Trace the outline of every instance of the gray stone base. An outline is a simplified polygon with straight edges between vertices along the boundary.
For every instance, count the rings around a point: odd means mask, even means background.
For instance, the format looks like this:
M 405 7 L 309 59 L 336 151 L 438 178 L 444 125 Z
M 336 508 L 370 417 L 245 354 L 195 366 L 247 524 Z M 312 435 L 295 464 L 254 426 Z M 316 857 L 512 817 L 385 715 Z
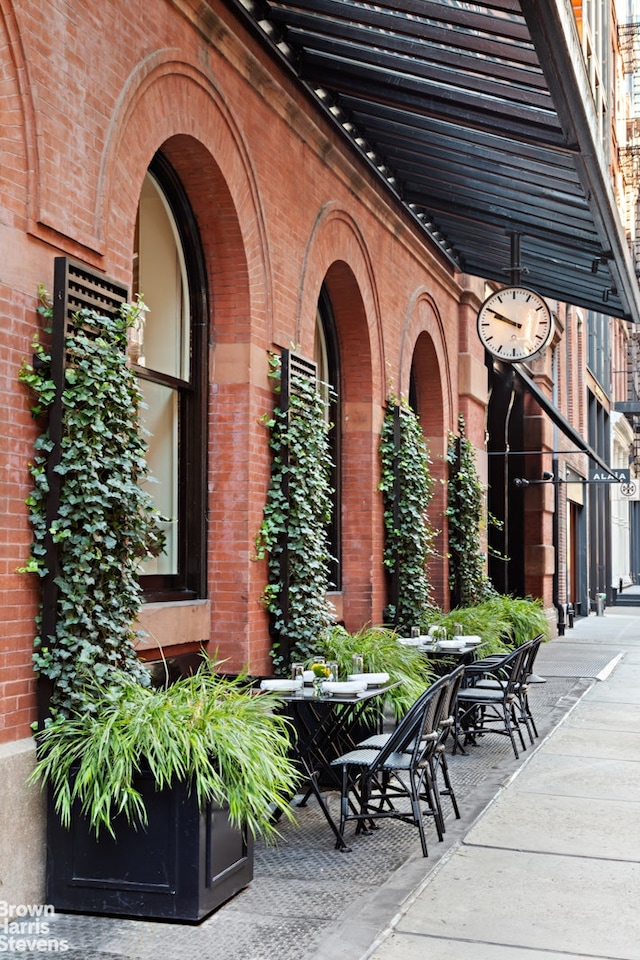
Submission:
M 35 905 L 44 904 L 46 856 L 46 795 L 39 787 L 27 786 L 26 782 L 35 765 L 35 748 L 34 741 L 30 738 L 12 743 L 0 744 L 0 908 L 6 912 L 6 905 Z

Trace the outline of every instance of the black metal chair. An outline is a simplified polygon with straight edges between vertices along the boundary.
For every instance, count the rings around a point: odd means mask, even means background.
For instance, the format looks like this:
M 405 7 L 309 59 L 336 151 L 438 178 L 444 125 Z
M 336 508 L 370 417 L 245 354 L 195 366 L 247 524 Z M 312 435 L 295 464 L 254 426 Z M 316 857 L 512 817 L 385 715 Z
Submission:
M 532 731 L 535 737 L 538 737 L 538 731 L 530 708 L 529 697 L 530 682 L 533 675 L 533 668 L 544 638 L 544 634 L 540 634 L 529 642 L 529 647 L 528 654 L 523 667 L 523 680 L 517 690 L 520 706 L 521 716 L 526 726 L 530 736 Z M 543 682 L 540 678 L 536 678 L 536 682 Z M 533 744 L 533 737 L 531 741 Z
M 456 819 L 460 818 L 459 809 L 450 777 L 445 750 L 450 735 L 456 736 L 457 697 L 464 675 L 464 666 L 460 665 L 450 673 L 439 678 L 437 683 L 441 691 L 442 700 L 438 730 L 438 739 L 435 749 L 430 757 L 431 784 L 439 811 L 440 829 L 439 834 L 445 832 L 445 823 L 441 808 L 441 797 L 446 795 L 450 799 Z M 385 746 L 392 734 L 387 732 L 373 735 L 358 744 L 358 748 L 369 748 L 380 749 Z M 410 708 L 420 710 L 425 698 L 433 695 L 430 686 Z M 440 787 L 438 774 L 440 773 L 444 786 Z
M 527 649 L 526 643 L 506 656 L 498 665 L 486 668 L 475 684 L 462 687 L 458 693 L 458 722 L 464 737 L 465 743 L 476 742 L 477 738 L 486 733 L 494 733 L 509 737 L 516 759 L 519 755 L 515 737 L 517 732 L 522 749 L 527 749 L 522 733 L 519 712 L 519 702 L 516 687 L 522 678 L 522 668 Z M 487 680 L 495 680 L 495 684 L 481 684 Z M 469 676 L 467 667 L 464 672 Z
M 439 736 L 439 722 L 449 678 L 443 677 L 435 683 L 421 696 L 389 735 L 381 748 L 360 747 L 333 760 L 331 765 L 341 769 L 341 807 L 340 832 L 343 836 L 345 825 L 352 820 L 357 823 L 357 832 L 365 831 L 379 819 L 389 818 L 412 824 L 418 828 L 423 854 L 428 857 L 428 852 L 423 819 L 424 814 L 433 816 L 439 838 L 443 840 L 442 817 L 437 789 L 432 780 L 431 757 L 437 747 Z
M 515 690 L 518 700 L 520 721 L 526 728 L 531 744 L 538 735 L 536 725 L 531 711 L 528 694 L 529 690 L 529 680 L 533 673 L 533 669 L 544 635 L 540 634 L 521 646 L 525 653 L 520 670 L 520 676 L 517 680 Z M 484 673 L 475 682 L 475 687 L 495 688 L 500 681 L 490 677 Z M 500 663 L 505 659 L 503 655 L 492 662 L 493 669 L 500 669 Z M 476 678 L 483 668 L 481 660 L 474 666 Z
M 464 666 L 460 665 L 448 675 L 440 714 L 439 729 L 439 735 L 435 750 L 430 757 L 431 777 L 439 798 L 446 795 L 451 803 L 456 819 L 460 819 L 460 814 L 454 790 L 451 782 L 446 755 L 446 745 L 451 735 L 455 740 L 457 733 L 458 694 L 464 678 Z M 440 773 L 445 786 L 440 787 L 438 781 Z M 442 817 L 442 829 L 445 830 L 444 817 Z

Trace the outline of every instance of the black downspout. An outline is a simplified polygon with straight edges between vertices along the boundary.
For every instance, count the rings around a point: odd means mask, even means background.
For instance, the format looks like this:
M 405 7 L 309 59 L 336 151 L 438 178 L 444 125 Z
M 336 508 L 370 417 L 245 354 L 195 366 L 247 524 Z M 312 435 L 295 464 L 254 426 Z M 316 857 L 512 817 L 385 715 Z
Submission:
M 559 508 L 560 504 L 559 489 L 559 460 L 555 457 L 552 462 L 554 493 L 554 507 L 552 527 L 553 535 L 552 535 L 554 554 L 554 568 L 552 592 L 553 596 L 552 600 L 557 612 L 557 624 L 558 636 L 564 636 L 566 623 L 565 615 L 566 611 L 565 604 L 561 603 L 559 599 L 560 592 L 559 588 L 560 570 L 559 543 Z

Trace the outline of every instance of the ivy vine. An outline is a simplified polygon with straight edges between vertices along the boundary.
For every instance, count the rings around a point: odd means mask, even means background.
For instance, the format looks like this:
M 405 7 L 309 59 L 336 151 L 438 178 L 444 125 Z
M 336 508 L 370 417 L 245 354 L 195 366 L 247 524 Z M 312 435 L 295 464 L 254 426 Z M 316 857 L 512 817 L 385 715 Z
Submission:
M 452 604 L 457 607 L 475 606 L 488 598 L 494 592 L 485 572 L 485 562 L 481 542 L 481 534 L 484 522 L 483 500 L 483 488 L 477 471 L 473 446 L 465 434 L 465 419 L 461 415 L 458 422 L 459 434 L 449 434 L 447 457 L 449 466 L 448 505 L 445 512 L 448 520 L 449 564 L 449 582 Z
M 415 413 L 405 401 L 399 404 L 391 397 L 385 413 L 380 440 L 381 472 L 380 489 L 383 495 L 385 533 L 384 566 L 395 582 L 392 591 L 392 600 L 388 607 L 388 619 L 398 630 L 405 631 L 420 623 L 431 604 L 431 587 L 428 576 L 427 565 L 434 552 L 435 532 L 428 519 L 427 510 L 433 495 L 434 482 L 430 470 L 430 458 L 420 423 Z
M 149 684 L 149 674 L 133 650 L 133 625 L 143 600 L 138 578 L 141 559 L 161 553 L 165 540 L 159 526 L 160 517 L 143 483 L 147 479 L 146 448 L 139 422 L 140 392 L 126 356 L 128 331 L 147 308 L 139 301 L 122 305 L 118 316 L 103 316 L 94 310 L 82 309 L 70 321 L 66 343 L 67 361 L 62 399 L 62 437 L 55 471 L 62 476 L 59 507 L 51 525 L 46 519 L 49 493 L 48 462 L 54 447 L 47 428 L 38 438 L 30 470 L 35 487 L 27 500 L 34 535 L 30 558 L 23 570 L 44 578 L 51 574 L 47 567 L 49 536 L 57 558 L 57 602 L 55 635 L 36 638 L 33 659 L 37 673 L 53 682 L 52 713 L 62 716 L 88 708 L 84 689 L 88 680 L 109 686 L 134 681 Z M 23 364 L 18 379 L 36 395 L 31 414 L 36 418 L 49 411 L 57 395 L 51 376 L 51 356 L 37 337 L 33 345 L 36 362 Z M 39 312 L 49 321 L 53 310 L 42 287 Z
M 270 482 L 261 525 L 256 539 L 257 557 L 268 559 L 269 581 L 263 593 L 263 601 L 272 618 L 273 646 L 271 653 L 277 673 L 285 670 L 292 659 L 306 660 L 317 648 L 318 638 L 334 620 L 334 611 L 326 596 L 329 587 L 329 566 L 331 558 L 327 532 L 332 510 L 331 466 L 327 401 L 321 396 L 314 378 L 297 377 L 290 392 L 287 410 L 280 405 L 262 419 L 270 431 L 270 446 L 273 453 Z M 281 393 L 282 366 L 280 357 L 273 354 L 270 358 L 270 376 L 276 383 L 276 392 Z

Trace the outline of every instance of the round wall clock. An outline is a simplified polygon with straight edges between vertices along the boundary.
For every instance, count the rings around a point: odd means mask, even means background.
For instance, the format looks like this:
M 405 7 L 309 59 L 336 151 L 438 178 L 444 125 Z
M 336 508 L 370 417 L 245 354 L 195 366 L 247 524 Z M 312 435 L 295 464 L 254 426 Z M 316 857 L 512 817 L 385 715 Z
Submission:
M 516 362 L 530 359 L 546 347 L 553 336 L 553 322 L 551 312 L 543 297 L 534 291 L 522 286 L 509 286 L 491 294 L 480 307 L 477 319 L 477 328 L 480 339 L 489 353 L 505 362 Z

